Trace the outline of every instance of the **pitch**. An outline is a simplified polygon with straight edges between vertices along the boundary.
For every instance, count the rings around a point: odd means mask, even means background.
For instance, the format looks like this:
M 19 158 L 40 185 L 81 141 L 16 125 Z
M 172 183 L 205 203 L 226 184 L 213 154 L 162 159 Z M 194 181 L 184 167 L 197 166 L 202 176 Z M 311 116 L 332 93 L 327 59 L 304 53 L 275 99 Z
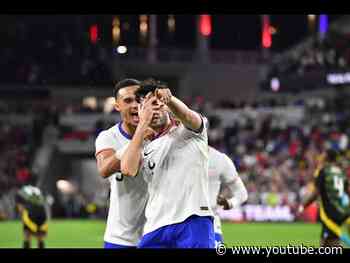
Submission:
M 292 223 L 223 223 L 223 227 L 225 243 L 229 246 L 235 246 L 239 245 L 250 246 L 283 246 L 292 245 L 319 246 L 320 224 Z M 103 237 L 105 226 L 105 221 L 101 220 L 51 220 L 49 224 L 49 233 L 46 244 L 48 248 L 103 248 Z M 0 223 L 0 248 L 20 248 L 22 244 L 22 226 L 20 221 L 9 221 Z

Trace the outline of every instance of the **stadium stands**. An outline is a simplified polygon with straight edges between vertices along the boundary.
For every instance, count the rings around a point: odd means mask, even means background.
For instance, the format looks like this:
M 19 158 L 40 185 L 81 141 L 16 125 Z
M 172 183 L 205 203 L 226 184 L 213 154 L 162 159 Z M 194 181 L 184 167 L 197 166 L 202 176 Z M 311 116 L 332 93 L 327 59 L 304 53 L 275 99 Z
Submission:
M 215 102 L 200 95 L 201 89 L 189 93 L 189 98 L 185 99 L 186 103 L 210 117 L 209 138 L 214 147 L 227 153 L 234 161 L 249 191 L 248 205 L 262 204 L 271 206 L 286 205 L 293 210 L 308 192 L 311 180 L 321 152 L 328 148 L 334 148 L 341 151 L 345 157 L 350 157 L 349 135 L 350 131 L 348 97 L 342 93 L 335 97 L 316 97 L 293 101 L 261 98 L 249 101 L 239 100 L 236 90 L 229 88 L 229 92 L 236 91 L 232 98 Z M 12 89 L 11 83 L 22 86 L 20 93 L 32 85 L 42 86 L 57 85 L 57 88 L 78 85 L 88 86 L 92 84 L 100 85 L 112 83 L 111 58 L 116 55 L 114 50 L 107 45 L 90 45 L 86 38 L 76 32 L 83 29 L 84 19 L 78 16 L 74 18 L 67 18 L 67 23 L 61 23 L 50 17 L 50 23 L 44 25 L 24 17 L 13 22 L 10 30 L 4 32 L 2 44 L 5 48 L 0 48 L 0 66 L 4 72 L 0 76 L 1 90 Z M 39 179 L 32 165 L 43 143 L 53 142 L 52 137 L 57 139 L 58 149 L 67 154 L 85 154 L 91 157 L 93 153 L 93 140 L 101 129 L 109 126 L 118 119 L 115 114 L 105 114 L 101 105 L 95 108 L 90 108 L 83 104 L 66 100 L 51 100 L 30 99 L 22 102 L 0 100 L 0 107 L 0 192 L 1 199 L 19 186 Z M 315 71 L 334 71 L 347 69 L 350 64 L 349 36 L 331 31 L 323 41 L 316 37 L 300 49 L 292 50 L 282 59 L 271 65 L 268 76 L 295 75 L 303 75 Z M 254 64 L 261 63 L 261 59 L 257 52 L 240 53 L 240 52 L 211 52 L 212 61 L 220 63 Z M 191 63 L 193 51 L 169 50 L 164 48 L 158 50 L 160 59 L 167 62 L 175 60 L 181 63 Z M 74 202 L 69 198 L 64 199 L 68 216 L 72 216 L 71 203 L 86 204 L 93 199 L 81 193 Z M 127 62 L 146 60 L 145 48 L 135 48 L 130 51 Z M 30 28 L 34 25 L 41 29 L 32 32 Z M 235 88 L 236 83 L 227 83 L 227 87 Z M 4 206 L 5 200 L 0 199 L 0 208 Z M 345 158 L 343 166 L 350 167 Z M 104 193 L 100 200 L 108 197 Z M 201 70 L 197 75 L 204 75 Z M 242 90 L 246 87 L 236 87 Z
M 281 205 L 287 205 L 293 211 L 304 196 L 308 193 L 311 180 L 321 152 L 328 148 L 334 148 L 343 152 L 345 157 L 350 155 L 348 134 L 350 127 L 349 119 L 350 109 L 346 106 L 347 96 L 341 95 L 334 99 L 316 98 L 310 98 L 300 101 L 291 101 L 287 104 L 281 102 L 269 100 L 242 104 L 229 108 L 211 104 L 202 99 L 193 100 L 193 108 L 197 108 L 209 116 L 211 125 L 209 133 L 209 138 L 212 145 L 228 154 L 234 161 L 242 178 L 247 186 L 249 193 L 248 204 L 254 205 L 259 204 L 272 206 Z M 2 141 L 4 157 L 1 164 L 2 175 L 0 179 L 5 182 L 3 186 L 8 190 L 21 184 L 31 177 L 28 162 L 24 154 L 28 141 L 29 129 L 13 127 L 2 124 L 1 131 L 4 139 L 8 134 L 12 140 Z M 92 121 L 91 129 L 79 130 L 79 125 L 68 128 L 64 123 L 66 111 L 62 108 L 57 126 L 60 145 L 62 151 L 74 153 L 88 152 L 88 154 L 93 154 L 93 147 L 84 148 L 82 142 L 85 141 L 90 144 L 101 128 L 112 124 L 112 122 L 103 122 L 103 113 L 80 111 L 78 105 L 76 114 L 82 114 L 80 119 L 86 118 L 84 122 L 97 114 L 102 118 L 96 122 Z M 9 161 L 13 155 L 17 156 L 17 164 Z M 13 149 L 9 145 L 13 141 L 17 148 Z M 348 168 L 348 162 L 344 159 L 343 164 Z M 33 103 L 32 108 L 39 108 Z M 47 123 L 40 126 L 47 127 Z M 68 103 L 67 108 L 72 107 Z M 27 165 L 19 165 L 23 163 Z

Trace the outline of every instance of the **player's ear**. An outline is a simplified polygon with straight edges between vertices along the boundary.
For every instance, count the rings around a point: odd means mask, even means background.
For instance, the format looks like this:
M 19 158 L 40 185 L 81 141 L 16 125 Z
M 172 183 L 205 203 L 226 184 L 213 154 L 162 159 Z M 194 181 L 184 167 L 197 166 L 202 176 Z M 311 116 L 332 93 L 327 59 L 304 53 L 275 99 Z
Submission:
M 120 103 L 118 99 L 115 99 L 114 107 L 119 113 L 120 109 Z

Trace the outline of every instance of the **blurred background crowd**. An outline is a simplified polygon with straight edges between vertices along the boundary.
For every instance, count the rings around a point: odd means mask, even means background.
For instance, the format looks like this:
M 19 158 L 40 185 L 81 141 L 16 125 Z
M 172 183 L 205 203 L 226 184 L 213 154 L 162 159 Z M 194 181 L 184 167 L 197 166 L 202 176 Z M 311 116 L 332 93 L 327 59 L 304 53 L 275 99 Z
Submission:
M 108 204 L 108 183 L 99 178 L 94 167 L 94 140 L 100 131 L 118 122 L 120 117 L 113 108 L 112 88 L 114 83 L 124 77 L 144 78 L 152 76 L 166 81 L 176 94 L 190 106 L 208 116 L 210 123 L 209 136 L 210 144 L 231 157 L 249 192 L 248 205 L 288 206 L 293 214 L 300 201 L 311 191 L 313 175 L 323 152 L 331 147 L 341 153 L 339 161 L 350 177 L 349 157 L 350 111 L 347 87 L 350 82 L 347 71 L 350 63 L 350 36 L 346 29 L 350 22 L 348 16 L 306 15 L 295 16 L 251 15 L 247 16 L 213 15 L 105 15 L 9 16 L 1 15 L 0 67 L 2 71 L 0 78 L 0 206 L 0 219 L 15 218 L 15 213 L 11 211 L 14 194 L 21 185 L 34 184 L 42 188 L 52 208 L 54 217 L 105 217 Z M 218 43 L 231 35 L 222 28 L 228 23 L 235 24 L 233 37 L 221 48 Z M 237 24 L 240 18 L 250 30 L 259 25 L 250 35 Z M 288 31 L 288 25 L 292 20 L 297 31 Z M 98 191 L 88 190 L 93 183 Z M 328 74 L 338 74 L 331 81 Z

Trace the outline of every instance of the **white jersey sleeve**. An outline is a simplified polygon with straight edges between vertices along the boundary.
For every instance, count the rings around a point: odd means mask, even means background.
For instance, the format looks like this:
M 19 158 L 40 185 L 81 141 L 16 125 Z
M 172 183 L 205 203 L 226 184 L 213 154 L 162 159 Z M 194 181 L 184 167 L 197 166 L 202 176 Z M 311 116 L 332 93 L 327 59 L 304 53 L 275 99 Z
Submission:
M 141 176 L 131 177 L 124 176 L 119 172 L 117 172 L 108 177 L 110 184 L 110 197 L 109 208 L 106 227 L 104 237 L 104 241 L 115 244 L 129 246 L 136 246 L 140 239 L 145 221 L 144 210 L 148 196 L 146 183 Z M 96 139 L 95 144 L 97 154 L 102 151 L 108 149 L 112 149 L 118 154 L 122 154 L 130 141 L 122 130 L 120 122 L 114 126 L 100 133 Z
M 195 131 L 191 129 L 186 127 L 187 126 L 183 126 L 184 128 L 185 137 L 186 136 L 195 136 L 204 139 L 208 140 L 207 139 L 207 126 L 208 128 L 207 122 L 208 122 L 207 118 L 201 115 L 200 116 L 202 120 L 202 123 L 199 131 Z
M 114 147 L 112 143 L 111 142 L 113 141 L 112 134 L 107 130 L 101 132 L 96 139 L 95 144 L 95 156 L 99 153 L 104 150 L 110 149 L 114 150 Z
M 221 178 L 220 178 L 222 183 L 224 187 L 222 189 L 221 194 L 224 189 L 227 189 L 228 191 L 226 198 L 228 198 L 229 205 L 231 208 L 235 208 L 239 206 L 247 200 L 248 196 L 248 194 L 244 184 L 241 179 L 238 175 L 236 168 L 233 162 L 227 155 L 223 154 L 223 160 L 224 160 L 222 169 Z
M 227 198 L 232 198 L 232 192 L 230 186 L 235 182 L 238 177 L 237 171 L 231 159 L 225 154 L 220 152 L 213 147 L 209 147 L 209 171 L 208 169 L 209 177 L 209 197 L 213 211 L 215 212 L 214 223 L 214 229 L 215 233 L 222 234 L 220 218 L 217 211 L 219 207 L 218 208 L 217 201 L 217 195 L 222 194 Z
M 236 168 L 232 160 L 225 154 L 221 153 L 222 157 L 221 170 L 220 176 L 221 176 L 220 180 L 223 184 L 227 184 L 232 182 L 236 180 L 238 177 L 237 169 Z

